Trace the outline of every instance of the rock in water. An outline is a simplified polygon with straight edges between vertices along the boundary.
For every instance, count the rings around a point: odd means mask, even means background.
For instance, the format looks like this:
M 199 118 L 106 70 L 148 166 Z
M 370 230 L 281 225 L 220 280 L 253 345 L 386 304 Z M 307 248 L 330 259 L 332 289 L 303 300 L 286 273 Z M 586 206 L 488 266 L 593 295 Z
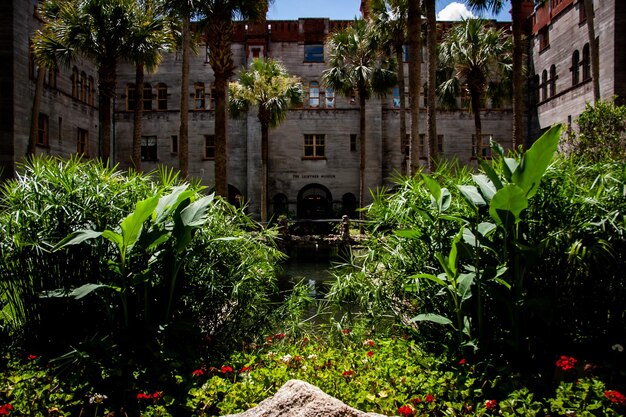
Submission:
M 337 399 L 325 393 L 317 387 L 305 382 L 297 380 L 291 380 L 286 383 L 271 397 L 264 400 L 255 407 L 241 413 L 223 417 L 345 417 L 385 417 L 379 414 L 366 413 L 350 407 Z

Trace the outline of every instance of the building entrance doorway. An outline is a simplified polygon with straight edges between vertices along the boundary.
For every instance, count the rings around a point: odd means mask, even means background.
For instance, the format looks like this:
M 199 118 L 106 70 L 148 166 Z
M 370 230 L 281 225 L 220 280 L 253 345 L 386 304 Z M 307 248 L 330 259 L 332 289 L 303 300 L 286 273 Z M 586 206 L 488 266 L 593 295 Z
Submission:
M 309 184 L 301 189 L 298 195 L 297 206 L 297 217 L 300 219 L 320 219 L 332 217 L 332 197 L 330 192 L 327 188 L 320 184 Z

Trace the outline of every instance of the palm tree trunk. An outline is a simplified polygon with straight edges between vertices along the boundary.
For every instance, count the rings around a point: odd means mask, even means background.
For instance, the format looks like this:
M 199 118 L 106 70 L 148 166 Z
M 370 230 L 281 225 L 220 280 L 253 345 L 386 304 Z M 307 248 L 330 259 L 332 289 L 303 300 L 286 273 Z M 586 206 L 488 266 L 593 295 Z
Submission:
M 144 73 L 144 65 L 142 60 L 136 64 L 135 85 L 136 83 L 135 96 L 135 102 L 133 126 L 133 133 L 132 152 L 131 159 L 133 167 L 137 171 L 141 171 L 141 140 L 142 128 L 143 106 Z
M 419 103 L 421 84 L 421 12 L 420 1 L 408 1 L 408 35 L 409 39 L 408 43 L 409 49 L 409 89 L 411 113 L 411 130 L 410 153 L 410 174 L 413 175 L 419 170 L 419 126 L 420 108 Z
M 405 143 L 406 138 L 407 134 L 406 121 L 406 109 L 405 86 L 405 79 L 403 57 L 403 48 L 401 44 L 396 49 L 396 57 L 398 64 L 397 74 L 398 80 L 398 84 L 400 104 L 400 143 Z M 405 151 L 403 147 L 402 151 L 403 153 L 403 173 L 406 166 L 404 158 L 406 156 L 404 153 Z
M 590 53 L 592 77 L 594 100 L 595 103 L 600 100 L 599 64 L 599 45 L 596 41 L 595 28 L 595 21 L 593 0 L 584 0 L 584 8 L 586 17 L 586 21 L 589 40 Z
M 522 0 L 512 0 L 511 4 L 512 10 L 513 54 L 512 58 L 513 78 L 513 115 L 512 138 L 512 145 L 514 149 L 524 144 L 522 136 L 522 118 L 524 101 L 523 100 L 523 60 L 524 50 L 523 27 Z
M 116 75 L 116 64 L 115 59 L 107 59 L 102 62 L 99 68 L 99 100 L 100 106 L 99 110 L 100 130 L 100 150 L 99 155 L 107 165 L 111 159 L 112 113 L 112 99 L 115 95 Z
M 359 119 L 360 135 L 359 141 L 360 149 L 359 183 L 359 206 L 362 210 L 364 206 L 365 184 L 366 154 L 366 134 L 367 130 L 366 123 L 366 96 L 365 91 L 359 91 L 359 98 L 360 120 Z M 359 219 L 364 220 L 364 213 L 361 209 L 359 213 Z M 362 222 L 360 225 L 360 229 L 362 232 Z
M 34 157 L 38 135 L 39 125 L 39 115 L 45 76 L 45 70 L 39 65 L 37 72 L 37 76 L 31 118 L 29 141 L 26 154 Z
M 183 16 L 182 37 L 182 60 L 181 83 L 180 112 L 179 147 L 179 166 L 180 174 L 183 179 L 187 178 L 189 174 L 189 156 L 188 133 L 189 101 L 188 93 L 189 89 L 189 65 L 190 31 L 189 13 L 188 12 Z
M 259 109 L 259 119 L 261 126 L 261 179 L 261 196 L 260 200 L 261 210 L 261 222 L 266 223 L 268 218 L 267 207 L 268 179 L 268 167 L 269 145 L 269 118 Z
M 437 29 L 435 9 L 435 0 L 426 0 L 426 10 L 428 30 L 427 35 L 428 57 L 428 88 L 427 119 L 427 132 L 430 154 L 428 160 L 428 167 L 430 171 L 432 162 L 437 156 L 438 152 L 438 144 L 436 122 L 436 81 L 437 59 Z
M 224 74 L 215 73 L 215 78 L 215 163 L 215 189 L 217 194 L 228 200 L 228 158 L 227 129 L 227 111 L 226 106 L 227 80 Z
M 479 91 L 473 88 L 470 88 L 470 93 L 471 107 L 474 118 L 476 139 L 475 141 L 476 151 L 476 155 L 477 159 L 482 157 L 483 140 L 482 139 L 482 125 L 480 113 L 480 108 L 481 106 L 480 101 L 481 95 Z

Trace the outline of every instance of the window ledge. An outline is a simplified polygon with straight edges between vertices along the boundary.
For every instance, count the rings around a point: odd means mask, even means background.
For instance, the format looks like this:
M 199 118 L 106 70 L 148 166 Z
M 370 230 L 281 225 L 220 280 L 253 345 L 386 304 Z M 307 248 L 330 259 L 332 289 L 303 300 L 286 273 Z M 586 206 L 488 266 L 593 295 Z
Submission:
M 324 156 L 304 156 L 300 159 L 305 160 L 325 160 L 328 159 Z

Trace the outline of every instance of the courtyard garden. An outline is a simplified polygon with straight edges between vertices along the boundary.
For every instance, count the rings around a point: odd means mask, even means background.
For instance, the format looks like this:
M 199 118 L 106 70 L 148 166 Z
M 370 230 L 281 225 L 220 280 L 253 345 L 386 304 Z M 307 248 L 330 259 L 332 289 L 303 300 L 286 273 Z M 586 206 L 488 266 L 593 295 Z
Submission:
M 286 289 L 277 282 L 285 255 L 278 250 L 278 229 L 263 227 L 198 184 L 181 181 L 175 172 L 165 169 L 152 173 L 120 172 L 97 161 L 33 158 L 21 165 L 16 178 L 2 185 L 0 227 L 0 416 L 218 416 L 245 411 L 271 395 L 290 379 L 305 380 L 354 408 L 391 416 L 614 416 L 626 414 L 626 286 L 623 279 L 626 251 L 626 165 L 622 156 L 608 152 L 600 156 L 583 134 L 565 140 L 559 126 L 551 128 L 527 150 L 511 154 L 492 143 L 493 158 L 478 161 L 476 170 L 441 161 L 431 172 L 397 178 L 393 187 L 374 191 L 374 202 L 365 209 L 367 239 L 333 267 L 334 278 L 322 300 L 313 299 L 305 282 Z M 327 321 L 313 321 L 303 315 L 313 306 Z

